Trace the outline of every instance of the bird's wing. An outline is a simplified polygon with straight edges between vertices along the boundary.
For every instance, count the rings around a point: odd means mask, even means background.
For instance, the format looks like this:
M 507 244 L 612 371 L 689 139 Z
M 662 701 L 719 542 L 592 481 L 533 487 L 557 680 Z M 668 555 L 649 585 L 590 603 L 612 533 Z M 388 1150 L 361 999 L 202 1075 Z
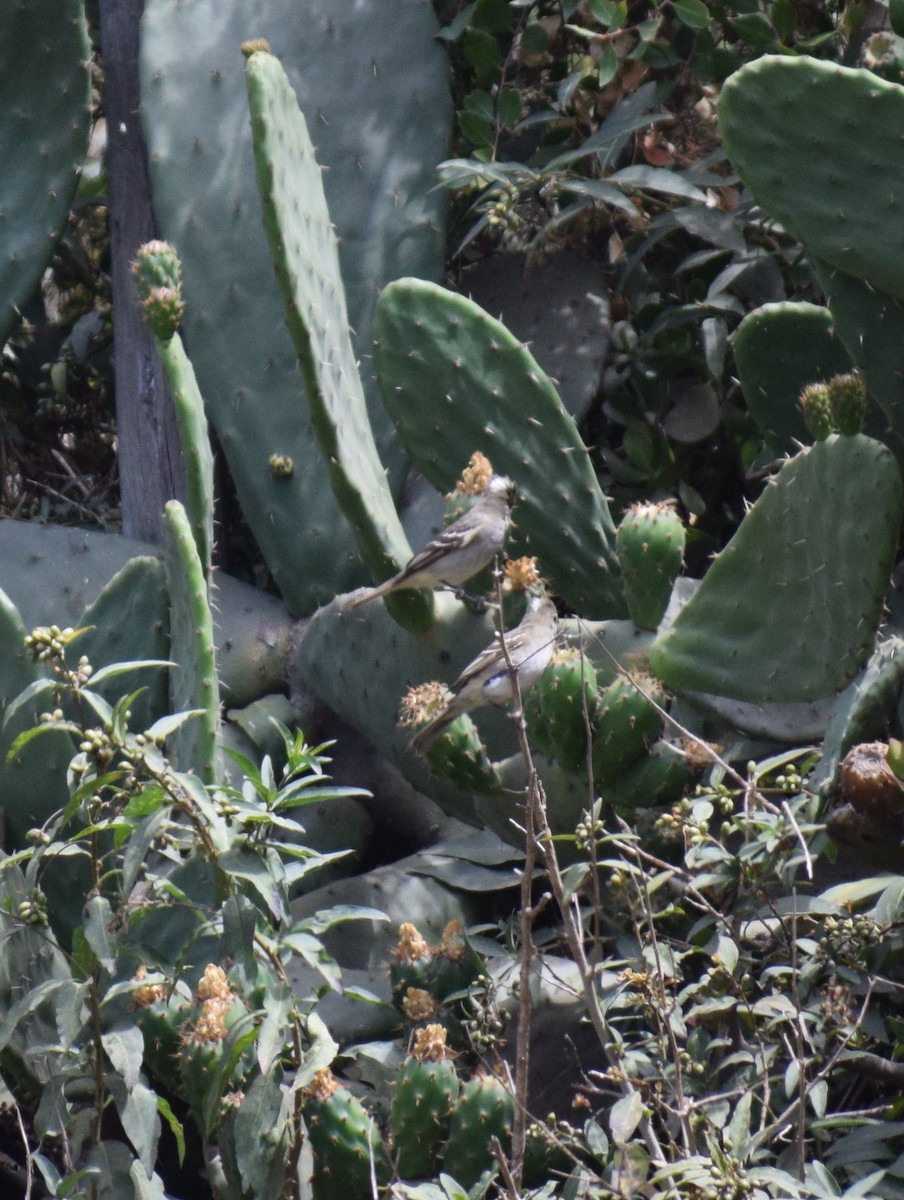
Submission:
M 498 639 L 483 650 L 464 670 L 451 686 L 451 691 L 457 695 L 470 683 L 477 677 L 491 667 L 494 662 L 498 660 L 499 671 L 504 671 L 506 667 L 505 660 L 501 653 Z
M 477 523 L 464 525 L 459 521 L 445 530 L 416 554 L 412 558 L 406 566 L 404 573 L 408 575 L 431 565 L 453 551 L 457 551 L 466 547 L 474 540 L 478 532 Z

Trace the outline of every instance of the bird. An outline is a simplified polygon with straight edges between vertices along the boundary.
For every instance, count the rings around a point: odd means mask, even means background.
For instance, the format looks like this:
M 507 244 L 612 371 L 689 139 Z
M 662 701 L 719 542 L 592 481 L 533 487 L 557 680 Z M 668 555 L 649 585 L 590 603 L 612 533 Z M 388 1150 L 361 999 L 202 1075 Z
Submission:
M 500 633 L 464 670 L 451 687 L 453 697 L 443 712 L 416 733 L 411 742 L 411 747 L 417 754 L 424 754 L 436 737 L 461 714 L 486 705 L 503 705 L 513 700 L 513 688 Z M 505 644 L 522 693 L 534 685 L 549 664 L 554 649 L 557 615 L 555 605 L 545 589 L 538 589 L 530 595 L 525 613 L 519 625 L 504 634 Z
M 458 587 L 476 574 L 501 552 L 509 527 L 512 508 L 517 498 L 517 490 L 512 480 L 506 476 L 492 475 L 485 491 L 478 496 L 468 511 L 446 528 L 413 557 L 403 569 L 394 576 L 347 603 L 345 611 L 350 611 L 399 589 L 434 588 L 441 586 Z

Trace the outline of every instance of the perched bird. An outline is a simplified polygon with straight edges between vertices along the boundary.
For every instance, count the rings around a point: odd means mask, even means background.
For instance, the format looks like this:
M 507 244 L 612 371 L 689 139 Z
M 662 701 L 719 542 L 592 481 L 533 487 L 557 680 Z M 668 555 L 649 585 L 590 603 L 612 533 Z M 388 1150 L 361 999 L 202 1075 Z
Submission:
M 410 745 L 416 753 L 423 754 L 435 738 L 460 715 L 482 706 L 507 704 L 513 697 L 512 683 L 500 637 L 498 633 L 493 641 L 469 664 L 451 687 L 453 698 L 444 711 L 415 734 Z M 505 644 L 522 693 L 535 684 L 549 663 L 554 649 L 557 616 L 555 606 L 545 591 L 539 590 L 530 596 L 524 617 L 518 626 L 505 634 Z
M 511 511 L 517 497 L 517 491 L 512 479 L 494 474 L 489 480 L 486 490 L 477 497 L 469 510 L 417 553 L 399 573 L 349 602 L 345 611 L 350 611 L 377 598 L 398 590 L 415 588 L 458 587 L 480 571 L 502 550 L 509 526 Z

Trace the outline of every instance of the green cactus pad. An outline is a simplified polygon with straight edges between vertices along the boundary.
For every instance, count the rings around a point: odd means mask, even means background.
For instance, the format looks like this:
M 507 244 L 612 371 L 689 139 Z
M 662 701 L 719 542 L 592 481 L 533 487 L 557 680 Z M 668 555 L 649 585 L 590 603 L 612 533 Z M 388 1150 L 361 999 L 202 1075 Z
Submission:
M 623 815 L 629 815 L 641 809 L 672 804 L 680 798 L 691 779 L 692 773 L 685 759 L 663 741 L 658 741 L 625 772 L 604 784 L 601 789 L 603 800 L 611 807 Z
M 205 575 L 185 510 L 178 501 L 168 501 L 164 511 L 166 538 L 166 566 L 170 600 L 171 656 L 176 665 L 171 672 L 170 695 L 172 711 L 198 710 L 203 714 L 183 724 L 173 736 L 169 749 L 178 769 L 185 771 L 193 769 L 204 782 L 214 782 L 216 775 L 216 739 L 219 722 L 219 693 L 217 679 L 213 623 Z
M 658 627 L 668 605 L 674 583 L 683 564 L 686 535 L 683 523 L 671 504 L 639 503 L 630 507 L 619 524 L 616 536 L 616 547 L 622 571 L 627 604 L 633 620 L 640 628 L 653 631 Z
M 73 645 L 72 652 L 75 656 L 86 655 L 94 670 L 118 662 L 149 660 L 168 661 L 170 654 L 169 621 L 169 601 L 164 568 L 158 559 L 147 556 L 136 556 L 117 572 L 78 621 L 78 628 L 89 628 Z M 111 702 L 140 688 L 145 690 L 131 706 L 130 727 L 135 731 L 142 731 L 167 711 L 168 693 L 165 668 L 143 669 L 114 677 L 107 684 L 103 683 L 96 689 Z
M 158 349 L 170 387 L 186 468 L 187 489 L 186 510 L 207 581 L 211 578 L 214 535 L 214 465 L 203 402 L 192 365 L 186 354 L 180 336 L 176 334 L 166 341 L 158 341 Z
M 851 360 L 844 343 L 835 332 L 831 313 L 826 309 L 806 302 L 782 302 L 764 305 L 747 315 L 738 327 L 733 340 L 735 359 L 747 407 L 770 446 L 782 452 L 793 452 L 796 443 L 808 443 L 811 439 L 799 408 L 799 399 L 803 386 L 851 370 Z
M 813 782 L 822 789 L 828 789 L 834 784 L 841 761 L 852 746 L 884 735 L 895 722 L 896 710 L 904 683 L 904 639 L 893 635 L 880 642 L 864 669 L 840 696 L 823 742 L 821 758 Z
M 904 125 L 904 89 L 865 71 L 810 58 L 766 55 L 742 68 L 727 80 L 720 97 L 720 125 L 727 154 L 760 205 L 817 256 L 889 294 L 904 298 L 904 247 L 900 234 L 904 197 L 904 153 L 898 133 Z
M 881 616 L 885 589 L 897 545 L 902 510 L 901 475 L 891 452 L 865 435 L 832 436 L 787 462 L 763 492 L 724 551 L 715 559 L 693 597 L 651 648 L 652 671 L 671 688 L 703 691 L 752 702 L 813 700 L 840 690 L 856 674 L 871 652 Z M 866 514 L 870 536 L 863 534 Z
M 498 792 L 502 785 L 484 746 L 477 729 L 469 715 L 464 714 L 449 725 L 431 744 L 426 754 L 426 759 L 432 771 L 449 779 L 462 789 L 472 789 L 483 794 Z
M 470 1188 L 478 1181 L 483 1171 L 495 1171 L 495 1160 L 490 1144 L 492 1138 L 498 1138 L 504 1153 L 508 1153 L 514 1114 L 514 1104 L 510 1094 L 500 1081 L 490 1076 L 483 1076 L 471 1080 L 464 1084 L 452 1117 L 449 1139 L 446 1145 L 443 1158 L 443 1169 L 465 1188 Z
M 278 51 L 309 121 L 334 222 L 358 357 L 366 350 L 375 298 L 386 281 L 405 273 L 437 278 L 443 268 L 445 195 L 433 186 L 435 165 L 445 156 L 451 115 L 447 58 L 434 38 L 439 24 L 431 8 L 417 0 L 360 0 L 350 7 L 329 0 L 307 0 L 302 19 L 294 0 L 258 0 L 250 29 L 247 0 L 147 0 L 141 38 L 142 112 L 150 154 L 155 206 L 165 233 L 177 245 L 185 266 L 186 338 L 211 421 L 223 446 L 245 515 L 288 606 L 299 616 L 367 579 L 352 534 L 334 497 L 303 398 L 303 386 L 267 248 L 256 185 L 240 46 L 252 33 L 267 38 Z M 405 458 L 374 386 L 370 409 L 381 457 L 398 489 L 406 472 Z M 291 478 L 274 478 L 268 465 L 275 454 L 295 463 Z
M 555 651 L 552 661 L 533 689 L 541 729 L 538 748 L 549 753 L 566 768 L 577 769 L 585 763 L 588 741 L 588 730 L 593 728 L 597 713 L 597 674 L 590 660 L 577 650 Z
M 360 1101 L 341 1085 L 327 1095 L 325 1086 L 305 1098 L 304 1115 L 314 1159 L 312 1186 L 314 1200 L 371 1200 L 371 1159 L 376 1159 L 379 1175 L 384 1174 L 386 1164 L 376 1124 Z
M 511 476 L 520 492 L 508 545 L 509 555 L 536 554 L 544 577 L 570 606 L 588 617 L 612 617 L 625 615 L 612 518 L 586 450 L 572 418 L 566 413 L 552 384 L 530 354 L 505 327 L 471 301 L 438 286 L 415 279 L 400 279 L 385 289 L 379 300 L 374 324 L 375 362 L 385 401 L 399 434 L 416 465 L 439 490 L 447 493 L 474 451 L 484 452 L 497 472 Z
M 36 289 L 68 217 L 80 169 L 87 150 L 91 93 L 91 56 L 83 0 L 11 0 L 5 5 L 0 58 L 0 159 L 5 165 L 0 186 L 0 347 L 19 320 L 19 312 Z
M 889 441 L 902 461 L 904 446 L 904 392 L 901 387 L 902 351 L 904 344 L 904 302 L 876 290 L 867 283 L 817 260 L 816 265 L 818 279 L 825 292 L 838 335 L 844 343 L 852 360 L 865 373 L 868 389 L 882 410 L 891 430 L 891 440 L 876 431 L 875 435 Z
M 422 1062 L 413 1057 L 407 1059 L 400 1070 L 391 1109 L 391 1125 L 399 1175 L 409 1179 L 435 1175 L 439 1146 L 447 1135 L 452 1111 L 459 1096 L 460 1084 L 452 1061 Z
M 618 778 L 635 762 L 639 759 L 659 735 L 663 719 L 654 702 L 663 705 L 664 697 L 655 680 L 648 676 L 637 675 L 637 687 L 633 679 L 621 675 L 599 694 L 597 719 L 593 733 L 592 754 L 594 780 L 597 786 Z
M 81 623 L 86 606 L 93 602 L 112 576 L 134 557 L 153 555 L 158 548 L 116 534 L 73 527 L 47 526 L 4 518 L 0 522 L 0 559 L 3 563 L 2 582 L 17 605 L 28 627 L 55 622 L 75 626 Z M 292 620 L 280 600 L 229 576 L 218 574 L 213 585 L 213 599 L 221 690 L 229 704 L 240 705 L 285 686 Z
M 329 468 L 333 490 L 356 536 L 363 559 L 380 581 L 398 572 L 411 555 L 374 442 L 350 334 L 336 238 L 324 196 L 322 178 L 305 121 L 287 77 L 277 58 L 260 50 L 247 59 L 246 74 L 258 179 L 263 206 L 264 223 L 287 316 L 287 324 L 298 354 L 314 427 Z M 406 607 L 425 604 L 425 597 L 409 596 Z
M 378 603 L 345 613 L 343 597 L 318 611 L 308 625 L 298 647 L 297 662 L 300 675 L 322 700 L 375 745 L 417 787 L 431 795 L 449 814 L 474 824 L 473 794 L 467 789 L 430 773 L 428 765 L 410 750 L 411 730 L 398 727 L 400 701 L 410 686 L 428 681 L 452 679 L 493 637 L 494 626 L 489 615 L 477 616 L 446 592 L 434 596 L 436 620 L 429 634 L 408 635 Z M 490 755 L 499 752 L 487 738 Z

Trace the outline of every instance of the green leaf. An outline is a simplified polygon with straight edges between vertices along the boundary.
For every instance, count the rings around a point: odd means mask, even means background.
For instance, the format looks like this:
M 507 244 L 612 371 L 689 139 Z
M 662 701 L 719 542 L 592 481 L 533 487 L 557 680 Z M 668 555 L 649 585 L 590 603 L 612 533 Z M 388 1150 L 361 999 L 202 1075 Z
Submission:
M 742 1096 L 737 1105 L 728 1126 L 725 1131 L 725 1140 L 737 1160 L 744 1161 L 746 1157 L 750 1141 L 750 1130 L 751 1108 L 753 1100 L 753 1091 L 748 1091 Z
M 482 30 L 468 29 L 462 37 L 462 47 L 465 60 L 473 69 L 478 82 L 489 85 L 497 78 L 502 66 L 501 52 L 495 38 Z
M 135 1025 L 126 1025 L 102 1033 L 101 1038 L 104 1049 L 114 1068 L 121 1076 L 126 1089 L 130 1091 L 138 1084 L 144 1051 L 144 1040 L 141 1030 Z
M 123 1129 L 148 1176 L 153 1172 L 160 1132 L 160 1122 L 158 1114 L 156 1094 L 145 1084 L 137 1080 L 129 1089 L 122 1079 L 113 1077 L 108 1082 Z M 141 1032 L 135 1029 L 141 1041 Z
M 157 1108 L 160 1115 L 166 1122 L 176 1141 L 178 1160 L 181 1167 L 184 1160 L 186 1144 L 183 1126 L 173 1112 L 169 1103 L 163 1096 L 157 1096 Z
M 439 40 L 456 41 L 468 26 L 472 18 L 476 6 L 476 1 L 467 5 L 454 19 L 449 25 L 445 26 L 435 35 Z
M 730 938 L 726 936 L 719 936 L 716 950 L 713 956 L 713 961 L 722 966 L 728 974 L 733 974 L 739 961 L 739 952 L 736 943 Z
M 614 45 L 608 41 L 604 47 L 598 64 L 597 83 L 600 88 L 606 87 L 615 77 L 619 68 L 619 61 Z
M 6 760 L 7 765 L 14 765 L 16 759 L 23 749 L 30 743 L 43 735 L 60 731 L 68 732 L 76 736 L 82 736 L 80 727 L 71 722 L 53 722 L 34 726 L 24 731 L 15 738 L 7 753 Z
M 732 18 L 730 22 L 732 27 L 751 48 L 766 50 L 773 48 L 776 42 L 775 31 L 769 19 L 762 13 L 757 12 Z
M 489 121 L 494 120 L 494 105 L 491 96 L 485 91 L 479 89 L 469 93 L 464 99 L 463 105 L 464 111 Z
M 460 112 L 458 116 L 461 132 L 474 147 L 492 146 L 493 142 L 494 130 L 491 121 L 481 116 L 466 112 Z
M 510 88 L 501 88 L 497 100 L 497 118 L 500 125 L 504 128 L 508 128 L 512 126 L 520 119 L 522 111 L 522 104 L 520 92 L 516 89 Z
M 625 21 L 627 14 L 627 5 L 623 2 L 615 2 L 615 0 L 590 0 L 590 9 L 594 17 L 604 28 L 608 29 L 614 26 L 621 26 Z
M 632 187 L 637 189 L 674 195 L 689 199 L 705 202 L 706 196 L 703 191 L 676 172 L 663 168 L 639 164 L 621 169 L 608 177 L 608 181 L 621 187 Z
M 178 665 L 168 660 L 141 660 L 132 662 L 116 663 L 100 668 L 90 676 L 90 685 L 95 686 L 105 681 L 139 669 L 162 668 L 167 670 Z M 143 688 L 134 694 L 137 696 Z
M 282 1089 L 283 1071 L 277 1064 L 268 1074 L 258 1076 L 248 1089 L 234 1120 L 235 1140 L 235 1154 L 243 1185 L 254 1194 L 256 1200 L 279 1200 L 285 1189 L 285 1152 L 291 1137 L 290 1120 L 291 1114 L 290 1095 Z
M 708 8 L 701 0 L 672 0 L 672 7 L 679 20 L 685 25 L 691 28 L 702 29 L 708 26 L 710 19 Z
M 389 919 L 387 915 L 381 911 L 370 907 L 353 905 L 338 905 L 327 909 L 319 910 L 312 915 L 295 922 L 289 932 L 304 932 L 321 935 L 334 926 L 351 920 L 371 920 L 386 923 Z
M 623 1144 L 629 1141 L 643 1116 L 644 1108 L 640 1092 L 633 1090 L 616 1102 L 610 1111 L 609 1118 L 610 1131 L 613 1139 L 616 1143 Z
M 904 0 L 889 0 L 888 8 L 890 21 L 893 32 L 899 36 L 904 36 Z
M 217 862 L 221 869 L 250 884 L 265 903 L 276 921 L 282 921 L 285 911 L 285 902 L 283 894 L 274 874 L 277 867 L 282 876 L 282 867 L 278 860 L 268 854 L 266 862 L 257 854 L 250 850 L 236 849 L 223 854 Z
M 147 732 L 148 737 L 155 739 L 161 738 L 166 739 L 183 726 L 187 721 L 201 717 L 205 715 L 204 709 L 193 709 L 163 716 L 155 722 Z
M 115 971 L 115 963 L 118 950 L 118 939 L 113 931 L 115 920 L 112 908 L 108 900 L 104 896 L 95 895 L 88 900 L 85 906 L 84 930 L 86 939 L 98 962 L 111 974 Z

